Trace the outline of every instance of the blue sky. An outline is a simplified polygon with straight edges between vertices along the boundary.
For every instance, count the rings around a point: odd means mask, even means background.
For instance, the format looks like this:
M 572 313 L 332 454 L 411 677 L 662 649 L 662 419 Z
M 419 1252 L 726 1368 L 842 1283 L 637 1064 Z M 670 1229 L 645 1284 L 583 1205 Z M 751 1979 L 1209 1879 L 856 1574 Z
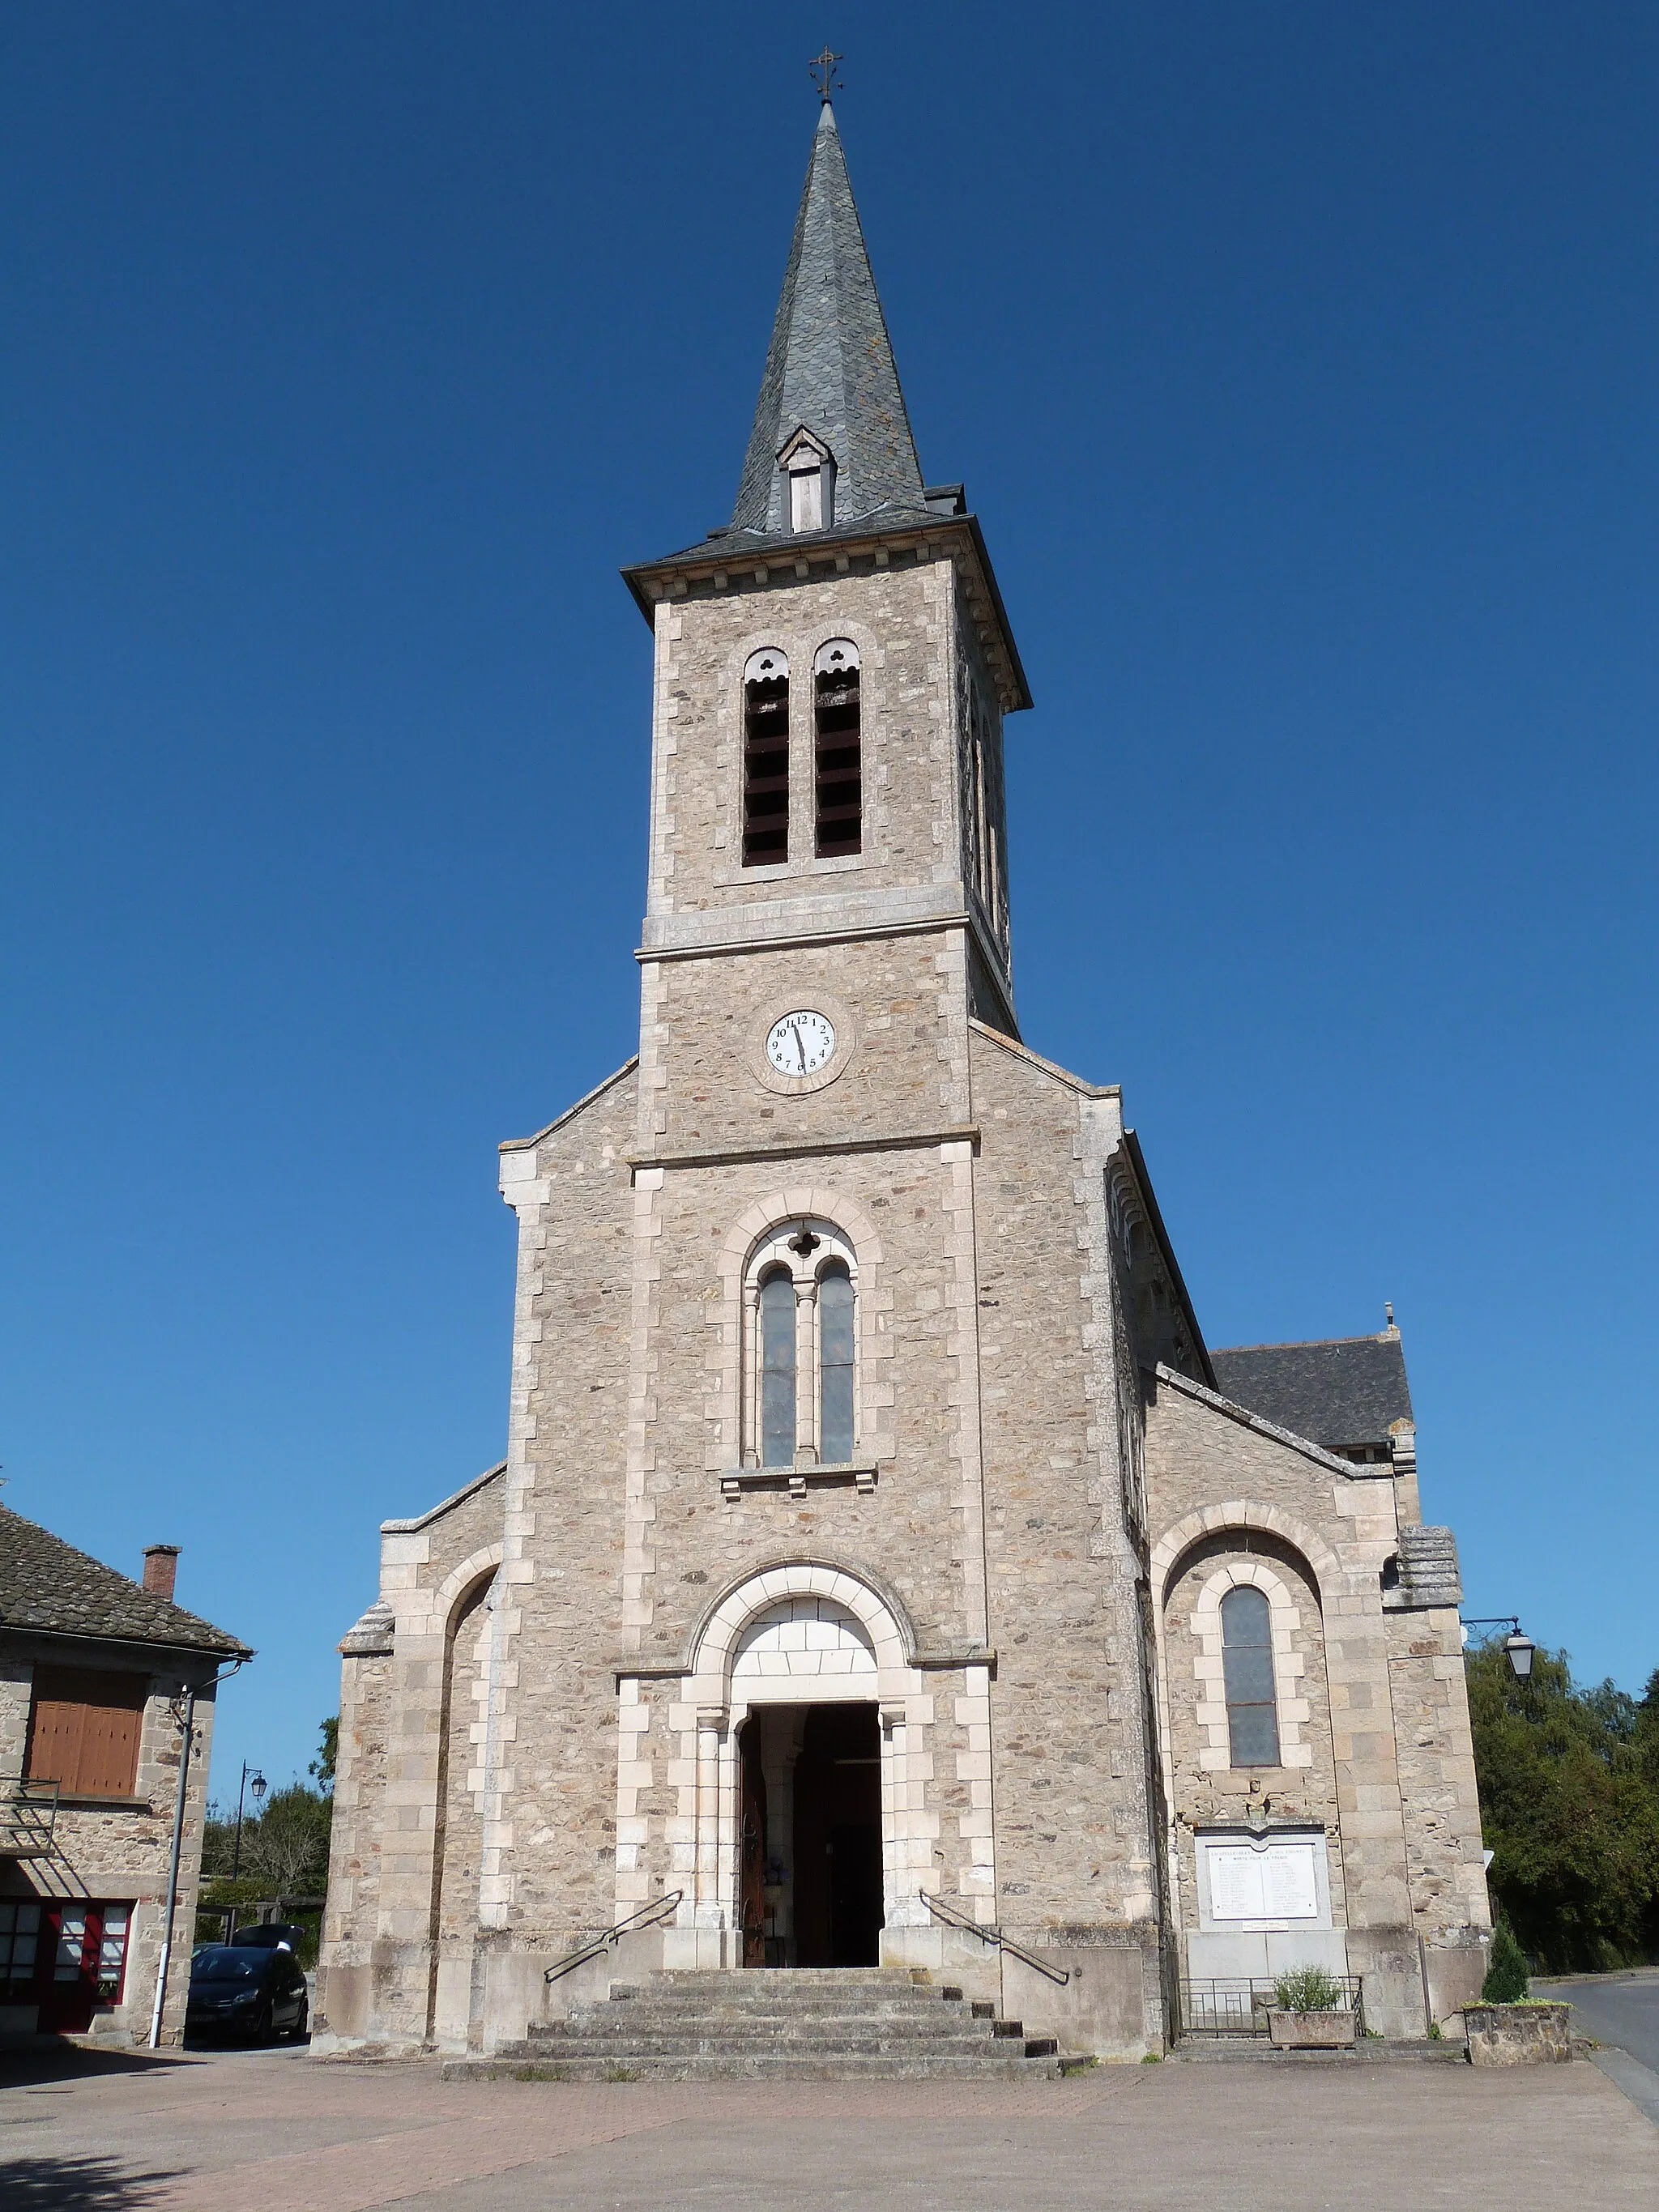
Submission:
M 727 517 L 816 111 L 804 64 L 826 37 L 846 54 L 838 112 L 928 480 L 964 479 L 986 529 L 1038 704 L 1009 731 L 1017 989 L 1028 1040 L 1094 1080 L 1122 1082 L 1203 1326 L 1214 1345 L 1368 1332 L 1394 1300 L 1412 1366 L 1427 1514 L 1457 1527 L 1471 1613 L 1511 1612 L 1585 1674 L 1637 1687 L 1659 1660 L 1654 1425 L 1655 650 L 1659 19 L 1647 5 L 1479 5 L 751 6 L 644 15 L 536 4 L 52 5 L 1 22 L 0 844 L 0 1445 L 9 1504 L 125 1568 L 149 1540 L 182 1543 L 179 1596 L 260 1650 L 224 1700 L 215 1779 L 301 1770 L 337 1693 L 334 1644 L 374 1593 L 377 1522 L 434 1503 L 503 1450 L 513 1249 L 494 1148 L 546 1122 L 632 1051 L 644 853 L 649 637 L 615 573 Z

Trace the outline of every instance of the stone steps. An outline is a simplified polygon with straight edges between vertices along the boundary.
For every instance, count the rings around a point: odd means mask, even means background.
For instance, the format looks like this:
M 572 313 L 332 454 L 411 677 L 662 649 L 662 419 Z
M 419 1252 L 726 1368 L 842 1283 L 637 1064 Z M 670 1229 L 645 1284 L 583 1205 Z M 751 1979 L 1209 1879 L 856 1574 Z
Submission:
M 920 2002 L 901 2000 L 860 2002 L 855 1995 L 836 1997 L 825 1993 L 799 2005 L 791 2005 L 775 1996 L 757 2001 L 714 1999 L 698 2002 L 639 1998 L 590 2003 L 574 2008 L 570 2016 L 597 2017 L 623 2025 L 647 2021 L 673 2022 L 717 2018 L 737 2025 L 747 2021 L 866 2020 L 927 2022 L 960 2016 L 988 2021 L 994 2017 L 994 2007 L 968 2008 L 958 1991 L 949 1999 L 937 1992 Z
M 735 2061 L 774 2053 L 788 2059 L 820 2060 L 847 2057 L 911 2059 L 927 2065 L 940 2057 L 974 2059 L 984 2057 L 1036 2058 L 1057 2056 L 1053 2039 L 1018 2037 L 996 2039 L 953 2036 L 922 2040 L 860 2033 L 830 2040 L 769 2038 L 738 2043 L 717 2033 L 675 2036 L 576 2036 L 538 2039 L 507 2045 L 500 2054 L 530 2063 L 556 2063 L 592 2057 L 625 2063 L 635 2058 L 730 2058 Z
M 798 2057 L 759 2052 L 744 2057 L 594 2057 L 550 2060 L 530 2057 L 447 2060 L 441 2071 L 443 2081 L 497 2080 L 558 2082 L 643 2081 L 701 2081 L 744 2080 L 1027 2080 L 1059 2078 L 1069 2063 L 1057 2057 L 942 2056 L 830 2054 Z
M 812 2018 L 731 2018 L 710 2014 L 617 2022 L 586 2014 L 533 2027 L 524 2043 L 542 2049 L 554 2045 L 672 2044 L 715 2041 L 735 2047 L 782 2043 L 831 2049 L 871 2038 L 900 2045 L 952 2042 L 981 2045 L 997 2040 L 1028 2039 L 1019 2021 L 975 2021 L 942 2013 L 938 2018 L 920 2021 L 851 2015 L 822 2015 Z
M 898 1969 L 666 1972 L 611 1986 L 609 2000 L 578 2006 L 566 2017 L 533 2025 L 525 2038 L 486 2057 L 452 2059 L 442 2069 L 445 2080 L 507 2078 L 534 2081 L 811 2079 L 1054 2078 L 1065 2065 L 1054 2038 L 1027 2035 L 1020 2021 L 997 2019 L 990 2003 L 969 2002 L 957 1987 L 931 1985 Z

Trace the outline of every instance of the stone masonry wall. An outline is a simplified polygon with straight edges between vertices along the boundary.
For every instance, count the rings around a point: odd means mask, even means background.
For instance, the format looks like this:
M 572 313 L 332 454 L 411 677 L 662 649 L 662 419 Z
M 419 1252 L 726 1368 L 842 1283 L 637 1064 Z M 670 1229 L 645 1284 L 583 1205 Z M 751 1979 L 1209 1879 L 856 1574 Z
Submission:
M 635 1128 L 637 1085 L 630 1067 L 529 1147 L 503 1151 L 503 1192 L 520 1216 L 520 1249 L 502 1591 L 503 1679 L 498 1812 L 486 1820 L 480 1911 L 488 1925 L 557 1945 L 615 1918 L 616 1689 L 610 1664 L 623 1647 L 630 1441 L 647 1413 L 630 1391 L 630 1361 L 640 1326 L 636 1203 L 627 1163 Z
M 1199 1924 L 1194 1831 L 1239 1824 L 1249 1813 L 1280 1823 L 1317 1824 L 1328 1832 L 1333 1924 L 1346 1926 L 1338 1798 L 1321 1606 L 1316 1586 L 1299 1554 L 1264 1530 L 1217 1533 L 1188 1551 L 1164 1601 L 1164 1643 L 1168 1681 L 1169 1757 L 1173 1784 L 1173 1813 L 1179 1844 L 1178 1899 L 1182 1924 L 1191 1929 Z M 1276 1652 L 1281 1762 L 1278 1766 L 1234 1770 L 1218 1752 L 1225 1733 L 1225 1704 L 1216 1658 L 1194 1626 L 1202 1595 L 1219 1570 L 1266 1574 L 1276 1637 L 1286 1646 Z
M 1147 1423 L 1147 1470 L 1155 1562 L 1175 1529 L 1190 1529 L 1192 1538 L 1252 1525 L 1291 1546 L 1307 1560 L 1319 1587 L 1340 1834 L 1341 1876 L 1350 1929 L 1401 1929 L 1410 1926 L 1401 1782 L 1390 1698 L 1388 1631 L 1381 1604 L 1380 1571 L 1397 1539 L 1392 1483 L 1339 1474 L 1320 1454 L 1309 1456 L 1161 1381 L 1151 1389 Z M 1173 1663 L 1165 1654 L 1164 1694 L 1176 1696 Z
M 325 1946 L 358 1945 L 364 1965 L 378 1925 L 393 1660 L 390 1650 L 369 1656 L 347 1656 L 343 1661 L 340 1719 L 331 1838 L 331 1859 L 323 1937 Z M 318 2026 L 332 2020 L 338 2005 L 319 2004 Z
M 758 924 L 780 899 L 816 887 L 843 913 L 849 894 L 947 885 L 959 879 L 959 854 L 938 828 L 956 819 L 952 635 L 955 615 L 951 565 L 941 562 L 807 582 L 778 573 L 769 587 L 692 602 L 665 602 L 658 610 L 653 816 L 648 914 L 652 918 L 718 911 Z M 849 638 L 860 651 L 865 848 L 859 855 L 821 860 L 812 857 L 811 665 L 817 648 L 834 637 Z M 787 865 L 744 868 L 741 851 L 742 672 L 750 654 L 770 647 L 789 656 L 791 832 Z
M 641 1156 L 818 1140 L 827 1148 L 863 1137 L 947 1129 L 968 1120 L 967 1012 L 961 931 L 647 965 L 645 970 L 641 1037 L 643 1086 L 637 1146 Z M 817 1006 L 835 1022 L 844 1070 L 824 1087 L 789 1096 L 765 1081 L 762 1057 L 766 1032 L 781 1015 L 801 1006 Z
M 1425 1942 L 1434 1947 L 1477 1943 L 1492 1925 L 1458 1613 L 1450 1607 L 1389 1613 L 1389 1679 L 1405 1809 L 1407 1856 L 1413 1918 Z
M 1118 1135 L 1115 1098 L 1091 1101 L 1027 1054 L 976 1031 L 973 1042 L 974 1105 L 982 1139 L 975 1171 L 979 1327 L 991 1639 L 999 1656 L 992 1696 L 1000 1920 L 1022 1930 L 1148 1921 L 1154 1913 L 1153 1838 L 1148 1816 L 1138 1559 L 1126 1529 L 1102 1152 Z M 1106 1117 L 1097 1137 L 1089 1115 Z

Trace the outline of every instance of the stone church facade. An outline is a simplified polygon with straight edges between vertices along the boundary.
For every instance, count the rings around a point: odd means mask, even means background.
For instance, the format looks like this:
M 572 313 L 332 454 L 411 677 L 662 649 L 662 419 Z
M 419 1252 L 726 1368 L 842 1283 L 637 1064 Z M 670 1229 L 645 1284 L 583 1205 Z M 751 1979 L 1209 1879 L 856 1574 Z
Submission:
M 1003 725 L 1030 697 L 983 538 L 958 486 L 924 485 L 830 106 L 823 108 L 732 526 L 626 576 L 656 647 L 639 1056 L 536 1136 L 502 1146 L 501 1188 L 520 1224 L 508 1457 L 430 1512 L 384 1527 L 380 1597 L 343 1641 L 338 1781 L 318 2027 L 325 2039 L 489 2051 L 626 1974 L 661 1967 L 908 1966 L 965 1989 L 1077 2049 L 1121 2057 L 1162 2049 L 1206 2002 L 1304 1962 L 1360 1979 L 1371 2027 L 1416 2038 L 1478 1990 L 1489 1923 L 1449 1532 L 1421 1524 L 1410 1402 L 1398 1335 L 1212 1353 L 1189 1303 L 1121 1095 L 1044 1060 L 1019 1040 L 1010 955 Z M 599 1956 L 550 1984 L 545 1971 L 618 1927 Z

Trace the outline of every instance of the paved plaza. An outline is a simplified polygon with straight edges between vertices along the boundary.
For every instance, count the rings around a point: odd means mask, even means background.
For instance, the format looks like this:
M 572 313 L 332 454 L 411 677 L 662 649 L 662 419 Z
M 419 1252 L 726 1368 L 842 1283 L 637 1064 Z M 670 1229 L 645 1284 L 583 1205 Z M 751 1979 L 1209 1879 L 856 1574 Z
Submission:
M 1503 2203 L 1506 2212 L 1651 2212 L 1659 2201 L 1659 2133 L 1594 2065 L 1480 2072 L 1453 2065 L 1166 2064 L 1111 2069 L 1061 2082 L 687 2086 L 442 2084 L 434 2065 L 359 2066 L 316 2062 L 301 2051 L 0 2061 L 0 2203 L 14 2212 L 352 2212 L 371 2207 L 421 2207 L 421 2212 L 514 2212 L 578 2206 L 620 2212 L 744 2212 L 787 2203 L 793 2212 L 868 2206 L 959 2212 L 1195 2212 L 1222 2204 L 1270 2204 L 1279 2212 L 1354 2212 Z

